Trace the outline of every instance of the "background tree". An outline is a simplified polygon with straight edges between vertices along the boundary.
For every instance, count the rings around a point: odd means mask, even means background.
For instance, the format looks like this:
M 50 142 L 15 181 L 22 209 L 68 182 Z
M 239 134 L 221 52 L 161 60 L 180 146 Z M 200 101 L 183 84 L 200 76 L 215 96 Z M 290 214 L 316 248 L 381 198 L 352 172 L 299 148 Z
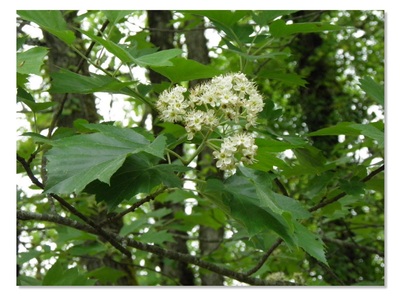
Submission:
M 18 187 L 18 285 L 235 285 L 242 283 L 261 285 L 382 285 L 384 272 L 384 190 L 383 43 L 383 13 L 379 11 L 92 11 L 84 12 L 20 11 L 18 20 L 17 61 L 17 100 L 26 121 L 31 124 L 17 145 L 18 172 L 28 177 L 34 185 L 34 194 Z M 196 117 L 187 116 L 174 122 L 160 110 L 161 102 L 177 89 L 176 84 L 189 89 L 184 98 L 190 102 L 203 86 L 217 84 L 237 72 L 255 83 L 241 89 L 233 79 L 233 91 L 251 101 L 254 86 L 263 98 L 263 110 L 258 115 L 257 124 L 246 124 L 245 114 L 252 108 L 241 108 L 237 122 L 225 110 L 218 87 L 209 100 L 217 100 L 215 112 L 227 116 L 221 128 L 213 127 L 207 130 L 207 123 L 191 137 L 188 124 Z M 255 160 L 241 158 L 248 165 L 238 167 L 233 175 L 223 171 L 219 152 L 230 129 L 233 134 L 238 129 L 251 132 L 258 147 Z M 105 94 L 112 94 L 108 111 L 99 115 L 93 103 L 104 106 Z M 121 116 L 108 116 L 119 102 L 125 102 Z M 27 29 L 33 25 L 45 32 L 36 40 Z M 215 108 L 211 103 L 193 105 L 200 113 Z M 41 87 L 34 89 L 29 82 L 34 77 L 42 77 Z M 234 156 L 251 156 L 243 147 L 238 149 Z M 205 39 L 213 32 L 213 39 Z

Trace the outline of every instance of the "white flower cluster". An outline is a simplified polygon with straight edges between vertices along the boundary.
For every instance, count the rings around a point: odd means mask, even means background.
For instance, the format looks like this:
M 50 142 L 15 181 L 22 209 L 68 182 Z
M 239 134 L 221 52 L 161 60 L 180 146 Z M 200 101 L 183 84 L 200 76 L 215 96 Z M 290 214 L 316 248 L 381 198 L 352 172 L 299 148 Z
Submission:
M 167 122 L 182 122 L 188 134 L 188 139 L 191 140 L 196 133 L 204 131 L 212 131 L 219 126 L 234 126 L 243 125 L 246 130 L 256 124 L 257 114 L 263 110 L 264 105 L 262 96 L 258 92 L 254 84 L 248 80 L 243 73 L 235 73 L 231 74 L 218 76 L 203 84 L 198 85 L 187 93 L 187 89 L 181 86 L 177 86 L 160 94 L 156 107 L 160 113 L 160 119 Z M 243 163 L 251 163 L 254 159 L 254 155 L 257 147 L 254 143 L 254 139 L 248 134 L 244 133 L 225 138 L 220 151 L 215 151 L 214 156 L 218 159 L 217 166 L 223 170 L 232 170 L 238 162 L 235 158 L 239 154 Z M 231 131 L 238 129 L 231 129 Z
M 216 166 L 222 170 L 228 171 L 232 173 L 236 170 L 236 166 L 241 162 L 244 164 L 252 164 L 254 161 L 254 157 L 258 148 L 253 137 L 247 133 L 240 133 L 224 138 L 219 151 L 217 150 L 213 152 L 213 154 L 217 160 Z

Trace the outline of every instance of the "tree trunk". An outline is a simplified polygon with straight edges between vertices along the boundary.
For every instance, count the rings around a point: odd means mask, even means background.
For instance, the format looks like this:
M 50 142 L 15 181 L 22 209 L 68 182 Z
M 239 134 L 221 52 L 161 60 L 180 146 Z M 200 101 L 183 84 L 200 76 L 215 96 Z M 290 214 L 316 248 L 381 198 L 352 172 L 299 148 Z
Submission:
M 210 59 L 208 54 L 207 41 L 204 34 L 204 25 L 202 21 L 194 30 L 189 31 L 185 34 L 187 49 L 188 47 L 188 58 L 204 64 L 210 64 Z M 224 232 L 224 228 L 222 227 L 216 230 L 212 228 L 200 225 L 199 236 L 199 240 L 200 252 L 203 257 L 209 255 L 218 248 L 223 238 Z M 202 285 L 211 286 L 223 285 L 224 277 L 215 273 L 205 272 L 204 270 L 200 270 L 200 276 Z M 204 163 L 204 158 L 212 154 L 209 148 L 205 150 L 200 154 L 198 163 Z M 200 81 L 196 80 L 190 82 L 190 87 L 194 87 L 197 84 L 202 82 Z M 202 170 L 201 165 L 198 169 Z
M 171 27 L 172 15 L 171 11 L 148 11 L 148 24 L 151 30 L 150 41 L 161 50 L 164 50 L 173 48 L 174 32 L 172 25 Z M 178 279 L 181 285 L 194 285 L 194 275 L 187 263 L 181 262 L 176 262 L 162 259 L 160 263 L 162 271 L 169 276 Z M 180 231 L 171 231 L 172 234 L 175 234 L 174 238 L 175 242 L 167 244 L 167 248 L 173 250 L 186 254 L 188 254 L 187 240 L 182 237 L 187 236 L 187 233 Z M 172 215 L 177 212 L 184 211 L 184 207 L 182 204 L 172 203 L 166 205 L 162 205 L 155 203 L 155 208 L 164 207 L 166 206 L 172 209 Z M 149 71 L 149 77 L 152 84 L 166 81 L 165 77 L 151 70 Z M 182 155 L 183 148 L 182 145 L 178 145 L 175 150 L 178 154 Z M 160 130 L 155 126 L 153 128 L 154 133 L 157 134 Z M 153 112 L 153 122 L 155 121 L 157 114 Z

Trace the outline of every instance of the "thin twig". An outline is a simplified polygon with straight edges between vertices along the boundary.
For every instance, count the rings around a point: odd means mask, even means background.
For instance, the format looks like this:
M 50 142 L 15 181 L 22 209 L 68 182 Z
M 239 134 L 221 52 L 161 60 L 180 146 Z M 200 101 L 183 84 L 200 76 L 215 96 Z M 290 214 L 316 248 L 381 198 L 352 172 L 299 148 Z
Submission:
M 261 258 L 257 264 L 251 269 L 246 272 L 245 271 L 245 275 L 249 276 L 251 275 L 260 269 L 273 252 L 283 241 L 282 239 L 278 239 L 270 248 Z

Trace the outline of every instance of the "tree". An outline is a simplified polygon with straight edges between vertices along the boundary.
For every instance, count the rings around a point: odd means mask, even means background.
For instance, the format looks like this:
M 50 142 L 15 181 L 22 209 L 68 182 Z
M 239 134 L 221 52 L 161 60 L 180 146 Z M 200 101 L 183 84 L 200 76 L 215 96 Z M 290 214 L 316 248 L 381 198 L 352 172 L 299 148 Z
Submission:
M 384 137 L 383 48 L 383 14 L 379 11 L 86 11 L 18 11 L 17 102 L 30 125 L 17 144 L 17 172 L 31 180 L 34 194 L 18 186 L 18 285 L 222 285 L 382 285 L 384 281 Z M 112 94 L 109 111 L 118 100 L 124 100 L 126 108 L 120 118 L 101 119 L 93 104 L 93 97 L 99 106 L 103 94 Z M 26 28 L 34 24 L 42 30 L 44 38 L 33 38 Z M 42 87 L 34 89 L 29 82 L 32 76 L 41 77 Z M 210 31 L 219 43 L 215 46 L 206 43 Z

